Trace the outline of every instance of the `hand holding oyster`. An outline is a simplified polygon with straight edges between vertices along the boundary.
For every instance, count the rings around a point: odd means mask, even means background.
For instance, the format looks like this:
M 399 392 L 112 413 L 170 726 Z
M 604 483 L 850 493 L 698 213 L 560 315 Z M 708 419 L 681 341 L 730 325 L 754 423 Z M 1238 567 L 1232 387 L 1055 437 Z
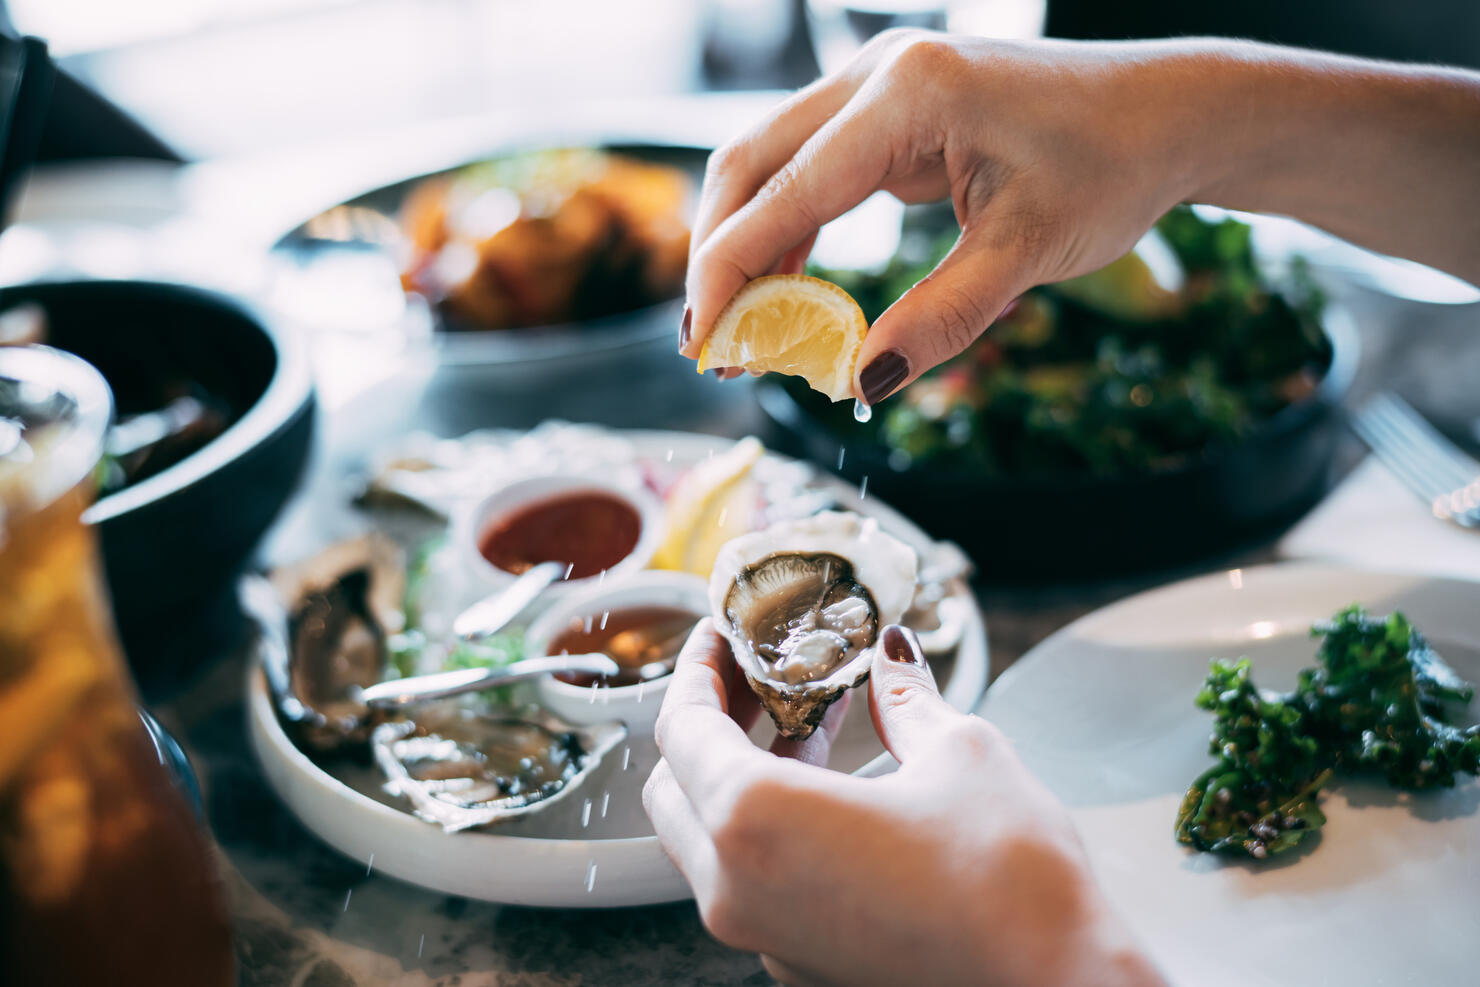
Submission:
M 710 602 L 716 626 L 729 641 L 737 663 L 782 736 L 803 740 L 815 730 L 829 705 L 868 677 L 873 650 L 883 626 L 900 621 L 915 596 L 917 561 L 915 550 L 880 529 L 876 520 L 847 512 L 825 512 L 806 518 L 783 522 L 729 541 L 719 552 L 710 581 Z

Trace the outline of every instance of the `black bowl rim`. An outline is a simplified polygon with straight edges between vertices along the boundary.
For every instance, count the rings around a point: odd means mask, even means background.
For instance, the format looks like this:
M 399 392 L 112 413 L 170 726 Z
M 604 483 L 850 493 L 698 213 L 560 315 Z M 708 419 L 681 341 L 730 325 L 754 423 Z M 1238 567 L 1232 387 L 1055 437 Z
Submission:
M 1360 338 L 1349 310 L 1329 301 L 1321 315 L 1320 324 L 1332 347 L 1331 362 L 1313 394 L 1287 406 L 1257 424 L 1249 434 L 1237 443 L 1208 446 L 1169 468 L 1104 475 L 1081 472 L 1058 472 L 1011 476 L 992 476 L 956 468 L 912 466 L 901 471 L 888 466 L 884 456 L 874 455 L 892 475 L 905 476 L 926 471 L 934 482 L 1030 491 L 1067 488 L 1104 489 L 1107 485 L 1143 483 L 1193 473 L 1240 450 L 1300 429 L 1315 416 L 1340 403 L 1355 378 L 1361 355 Z M 834 430 L 807 411 L 779 383 L 763 379 L 757 382 L 758 400 L 768 419 L 785 430 L 820 432 L 841 446 L 845 442 Z M 871 457 L 872 449 L 862 454 Z
M 141 294 L 155 293 L 226 309 L 254 324 L 261 331 L 275 351 L 276 365 L 266 388 L 256 402 L 222 434 L 195 453 L 154 475 L 97 501 L 84 512 L 84 522 L 98 525 L 171 497 L 251 451 L 291 425 L 312 400 L 313 386 L 307 355 L 300 340 L 292 334 L 278 331 L 256 308 L 241 298 L 187 284 L 144 280 L 106 279 L 70 281 L 47 281 L 14 286 L 14 291 L 50 293 L 80 288 L 91 291 Z

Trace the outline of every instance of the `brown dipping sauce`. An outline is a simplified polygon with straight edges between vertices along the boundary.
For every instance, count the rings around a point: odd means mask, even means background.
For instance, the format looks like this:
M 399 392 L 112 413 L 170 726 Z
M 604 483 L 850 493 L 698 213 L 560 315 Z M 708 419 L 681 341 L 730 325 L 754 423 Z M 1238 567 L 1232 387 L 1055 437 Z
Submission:
M 636 548 L 642 525 L 640 513 L 628 502 L 612 494 L 591 491 L 559 495 L 527 505 L 497 519 L 485 528 L 479 539 L 479 552 L 494 566 L 517 575 L 542 562 L 555 561 L 571 564 L 570 579 L 588 578 L 616 565 Z
M 598 682 L 613 687 L 634 685 L 642 681 L 639 671 L 645 664 L 674 657 L 680 649 L 689 632 L 701 617 L 687 609 L 665 606 L 641 606 L 608 611 L 603 629 L 601 613 L 594 615 L 587 630 L 586 619 L 574 618 L 568 628 L 553 638 L 546 650 L 551 655 L 599 652 L 609 655 L 622 669 L 615 677 L 566 672 L 556 673 L 556 679 L 579 686 L 589 686 Z

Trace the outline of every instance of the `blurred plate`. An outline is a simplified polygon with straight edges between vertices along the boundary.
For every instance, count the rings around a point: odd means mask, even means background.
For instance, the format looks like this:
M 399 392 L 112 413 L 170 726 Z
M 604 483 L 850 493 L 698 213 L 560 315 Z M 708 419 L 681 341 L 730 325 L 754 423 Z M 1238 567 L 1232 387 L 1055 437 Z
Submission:
M 397 218 L 405 199 L 420 183 L 486 160 L 548 146 L 587 146 L 681 169 L 690 175 L 697 193 L 708 149 L 676 143 L 613 143 L 594 138 L 588 143 L 569 141 L 556 145 L 518 143 L 475 159 L 459 161 L 367 191 L 323 210 L 282 237 L 274 246 L 277 256 L 298 269 L 297 276 L 332 278 L 335 296 L 400 294 L 398 251 L 403 241 Z M 415 296 L 406 296 L 405 331 L 430 339 L 443 366 L 478 366 L 538 362 L 599 354 L 661 340 L 666 343 L 675 338 L 683 304 L 678 299 L 576 322 L 497 330 L 449 329 L 436 312 Z
M 1206 767 L 1210 716 L 1192 703 L 1213 657 L 1250 656 L 1262 686 L 1292 688 L 1298 670 L 1315 662 L 1309 626 L 1356 600 L 1378 614 L 1401 609 L 1465 678 L 1480 682 L 1480 584 L 1455 580 L 1380 574 L 1319 564 L 1289 564 L 1217 573 L 1142 594 L 1086 616 L 1045 640 L 1000 677 L 980 709 L 1005 732 L 1030 769 L 1068 804 L 1106 892 L 1174 983 L 1216 985 L 1356 983 L 1458 984 L 1474 982 L 1480 903 L 1473 880 L 1480 869 L 1480 782 L 1466 776 L 1456 788 L 1417 795 L 1344 777 L 1321 802 L 1330 821 L 1317 841 L 1264 864 L 1192 852 L 1172 839 L 1174 816 L 1188 784 Z
M 1021 583 L 1112 576 L 1189 562 L 1264 538 L 1301 516 L 1329 490 L 1333 454 L 1343 429 L 1339 403 L 1350 384 L 1359 358 L 1356 330 L 1345 310 L 1328 305 L 1323 322 L 1333 347 L 1332 364 L 1313 396 L 1279 411 L 1237 444 L 1189 457 L 1181 466 L 1161 471 L 1098 477 L 1087 473 L 999 476 L 928 466 L 895 470 L 884 447 L 863 437 L 851 438 L 817 415 L 825 400 L 786 378 L 766 377 L 756 384 L 760 403 L 771 424 L 769 445 L 864 483 L 934 536 L 958 542 L 976 562 L 981 577 L 992 583 Z
M 248 725 L 252 746 L 270 786 L 309 830 L 343 853 L 401 879 L 442 892 L 502 903 L 555 907 L 600 907 L 649 904 L 688 898 L 689 888 L 661 851 L 641 805 L 641 788 L 659 756 L 651 737 L 632 737 L 596 768 L 578 796 L 492 830 L 449 834 L 412 816 L 406 803 L 382 793 L 383 777 L 374 769 L 338 761 L 330 771 L 314 763 L 293 744 L 278 721 L 261 668 L 253 661 L 247 685 Z M 984 622 L 968 588 L 959 585 L 955 593 L 969 602 L 970 621 L 954 658 L 932 663 L 946 700 L 964 712 L 979 702 L 988 680 L 988 649 Z M 832 767 L 868 775 L 888 772 L 896 765 L 873 733 L 866 697 L 856 696 L 832 750 Z M 695 465 L 730 442 L 692 433 L 634 431 L 625 433 L 643 458 Z M 887 506 L 838 481 L 830 481 L 840 505 L 878 519 L 885 528 L 923 552 L 932 542 L 926 534 Z M 771 727 L 765 717 L 753 733 L 758 743 L 768 743 Z M 282 610 L 256 615 L 259 620 L 285 620 Z M 273 636 L 259 634 L 259 649 Z

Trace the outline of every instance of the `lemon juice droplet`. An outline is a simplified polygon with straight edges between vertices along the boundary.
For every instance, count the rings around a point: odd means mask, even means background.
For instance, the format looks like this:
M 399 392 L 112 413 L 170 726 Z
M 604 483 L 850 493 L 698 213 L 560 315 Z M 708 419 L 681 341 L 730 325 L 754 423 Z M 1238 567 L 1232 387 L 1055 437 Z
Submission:
M 861 400 L 856 399 L 853 411 L 853 416 L 858 423 L 866 423 L 870 421 L 872 416 L 871 406 L 865 403 Z

